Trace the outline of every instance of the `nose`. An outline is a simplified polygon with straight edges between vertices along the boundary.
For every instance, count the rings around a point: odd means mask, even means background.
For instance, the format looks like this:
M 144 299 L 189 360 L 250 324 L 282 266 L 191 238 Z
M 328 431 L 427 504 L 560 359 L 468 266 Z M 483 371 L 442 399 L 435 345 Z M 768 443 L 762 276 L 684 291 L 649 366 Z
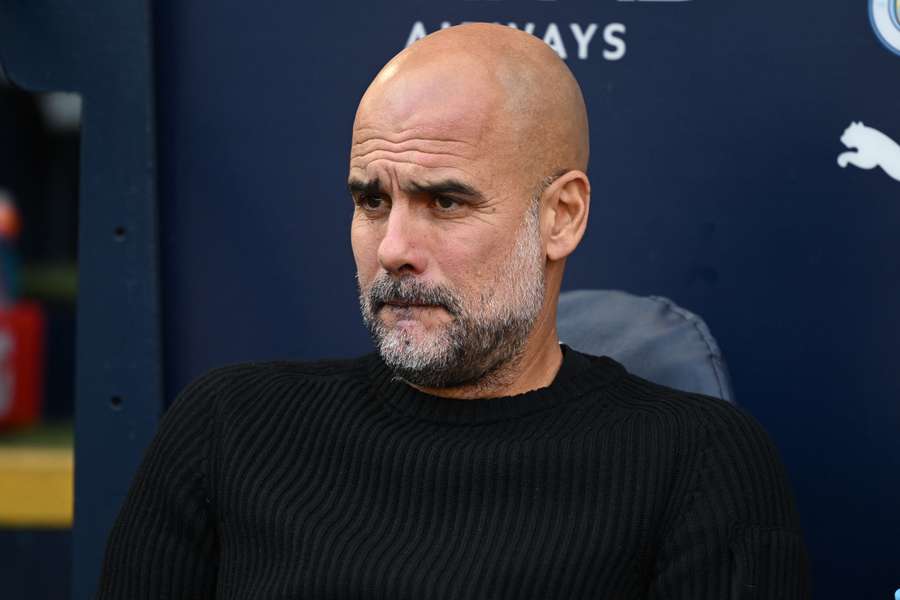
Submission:
M 427 262 L 423 232 L 414 215 L 407 204 L 403 202 L 396 202 L 392 208 L 386 222 L 384 236 L 381 240 L 378 249 L 378 259 L 380 264 L 385 270 L 394 275 L 412 274 L 418 275 L 424 272 Z

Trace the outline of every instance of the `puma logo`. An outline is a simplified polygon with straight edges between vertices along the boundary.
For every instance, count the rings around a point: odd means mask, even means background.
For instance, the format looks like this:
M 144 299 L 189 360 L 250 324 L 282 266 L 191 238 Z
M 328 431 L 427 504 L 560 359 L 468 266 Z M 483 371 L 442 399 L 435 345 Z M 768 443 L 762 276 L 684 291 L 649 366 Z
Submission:
M 844 152 L 839 155 L 837 161 L 839 166 L 843 168 L 850 164 L 862 169 L 870 170 L 877 166 L 894 179 L 900 182 L 900 145 L 881 132 L 873 128 L 865 126 L 862 122 L 853 122 L 844 132 L 840 140 L 850 151 Z

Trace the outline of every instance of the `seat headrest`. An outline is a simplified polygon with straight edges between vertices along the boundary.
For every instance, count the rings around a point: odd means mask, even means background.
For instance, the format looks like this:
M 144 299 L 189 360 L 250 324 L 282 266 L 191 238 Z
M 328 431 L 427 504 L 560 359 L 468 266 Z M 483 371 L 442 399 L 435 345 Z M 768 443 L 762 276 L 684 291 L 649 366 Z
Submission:
M 726 364 L 718 345 L 702 319 L 666 298 L 657 296 L 642 297 L 616 290 L 576 290 L 562 293 L 559 298 L 558 317 L 558 332 L 560 341 L 580 351 L 599 356 L 606 355 L 623 364 L 629 372 L 656 383 L 677 389 L 714 396 L 735 403 Z

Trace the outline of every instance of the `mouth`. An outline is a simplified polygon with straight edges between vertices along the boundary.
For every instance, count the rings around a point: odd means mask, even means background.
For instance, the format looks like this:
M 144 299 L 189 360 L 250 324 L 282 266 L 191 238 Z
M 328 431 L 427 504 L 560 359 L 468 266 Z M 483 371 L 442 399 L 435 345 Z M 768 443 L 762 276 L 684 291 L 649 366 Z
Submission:
M 397 327 L 431 327 L 443 321 L 446 310 L 442 305 L 411 301 L 390 300 L 383 303 L 377 312 L 380 319 L 387 324 Z
M 397 310 L 422 309 L 423 308 L 442 308 L 440 305 L 415 302 L 397 301 L 387 301 L 383 303 L 381 308 L 389 308 Z

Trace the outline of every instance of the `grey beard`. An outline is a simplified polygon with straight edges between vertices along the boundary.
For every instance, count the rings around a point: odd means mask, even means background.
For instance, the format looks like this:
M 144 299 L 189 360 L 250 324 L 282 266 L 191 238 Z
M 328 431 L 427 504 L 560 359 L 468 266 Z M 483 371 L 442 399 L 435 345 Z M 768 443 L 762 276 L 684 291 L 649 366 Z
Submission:
M 502 366 L 515 362 L 523 348 L 536 316 L 526 312 L 508 311 L 492 319 L 469 315 L 460 309 L 458 300 L 444 287 L 428 288 L 410 276 L 395 280 L 386 276 L 375 280 L 367 297 L 361 296 L 362 311 L 365 323 L 375 344 L 388 367 L 400 378 L 415 385 L 438 388 L 458 387 L 485 381 Z M 411 301 L 443 306 L 452 317 L 434 343 L 432 352 L 418 352 L 412 347 L 413 341 L 402 332 L 391 332 L 370 308 L 381 307 L 385 300 Z
M 363 319 L 384 362 L 400 378 L 414 385 L 437 388 L 451 388 L 492 382 L 501 375 L 504 367 L 515 364 L 522 354 L 525 344 L 543 305 L 544 287 L 544 256 L 541 252 L 538 224 L 538 204 L 534 203 L 516 237 L 509 261 L 502 269 L 492 290 L 482 293 L 477 306 L 469 308 L 452 289 L 439 285 L 426 285 L 411 275 L 395 278 L 383 271 L 364 292 L 360 286 L 359 300 Z M 451 317 L 451 321 L 427 340 L 417 342 L 407 332 L 387 328 L 377 315 L 386 302 L 397 301 L 442 306 Z

